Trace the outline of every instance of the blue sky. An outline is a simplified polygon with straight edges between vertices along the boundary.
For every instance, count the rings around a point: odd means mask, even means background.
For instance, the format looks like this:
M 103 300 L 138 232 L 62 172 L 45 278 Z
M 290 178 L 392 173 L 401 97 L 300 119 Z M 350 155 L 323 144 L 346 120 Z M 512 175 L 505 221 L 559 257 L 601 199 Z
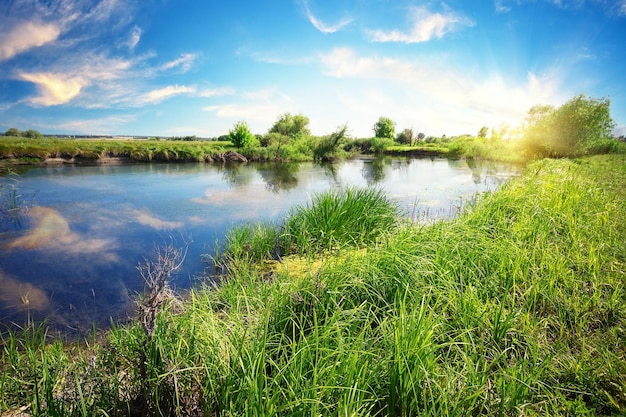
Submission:
M 308 115 L 313 134 L 328 134 L 346 122 L 353 137 L 372 137 L 372 127 L 380 115 L 390 117 L 397 123 L 397 129 L 412 128 L 430 135 L 476 134 L 481 127 L 518 126 L 531 106 L 538 104 L 559 105 L 578 94 L 611 99 L 617 134 L 626 134 L 626 0 L 307 0 L 1 0 L 0 5 L 0 133 L 11 127 L 37 130 L 46 133 L 213 137 L 225 134 L 239 119 L 247 122 L 254 133 L 265 133 L 281 113 Z

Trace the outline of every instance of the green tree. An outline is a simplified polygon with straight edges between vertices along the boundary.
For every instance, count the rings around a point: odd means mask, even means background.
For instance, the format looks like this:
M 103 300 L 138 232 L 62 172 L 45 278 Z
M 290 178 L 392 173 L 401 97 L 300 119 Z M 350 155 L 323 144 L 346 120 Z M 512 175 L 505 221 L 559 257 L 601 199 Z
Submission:
M 397 135 L 396 140 L 398 143 L 412 145 L 415 137 L 414 131 L 410 128 L 406 128 L 401 132 Z
M 275 133 L 293 138 L 297 138 L 307 136 L 311 133 L 308 127 L 309 123 L 309 118 L 301 114 L 296 115 L 294 116 L 289 113 L 285 113 L 280 115 L 274 125 L 270 128 L 269 133 Z
M 585 153 L 594 143 L 611 138 L 612 129 L 616 126 L 610 115 L 610 100 L 606 98 L 597 99 L 587 97 L 581 94 L 571 99 L 557 109 L 551 106 L 542 105 L 531 108 L 527 117 L 523 138 L 526 149 L 531 156 L 548 157 L 576 156 Z
M 395 122 L 389 118 L 381 116 L 375 124 L 373 128 L 376 138 L 394 138 L 395 130 Z
M 29 129 L 23 133 L 23 136 L 33 139 L 43 139 L 43 135 L 38 131 L 33 129 Z
M 229 131 L 228 135 L 228 139 L 232 142 L 235 147 L 240 148 L 250 147 L 256 140 L 256 136 L 250 132 L 249 128 L 246 122 L 242 121 L 239 121 L 234 124 L 233 128 Z
M 488 130 L 489 130 L 487 126 L 482 126 L 478 133 L 478 137 L 483 138 L 485 138 L 487 136 Z
M 19 137 L 22 136 L 22 132 L 16 128 L 11 127 L 6 131 L 5 136 Z
M 338 128 L 336 131 L 320 139 L 313 151 L 315 160 L 321 160 L 326 161 L 336 159 L 338 156 L 340 143 L 347 137 L 348 128 L 346 123 Z

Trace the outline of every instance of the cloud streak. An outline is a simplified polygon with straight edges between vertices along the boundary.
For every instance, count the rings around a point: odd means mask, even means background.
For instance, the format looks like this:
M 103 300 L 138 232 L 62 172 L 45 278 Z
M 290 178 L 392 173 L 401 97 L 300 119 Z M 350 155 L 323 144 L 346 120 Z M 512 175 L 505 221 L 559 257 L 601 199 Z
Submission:
M 450 11 L 444 14 L 438 13 L 431 13 L 426 8 L 416 7 L 411 9 L 412 25 L 408 32 L 396 30 L 389 31 L 377 30 L 369 32 L 370 38 L 373 42 L 397 42 L 410 44 L 427 42 L 435 38 L 440 39 L 450 32 L 457 30 L 463 26 L 472 26 L 475 24 L 468 18 Z
M 171 86 L 167 86 L 159 89 L 155 89 L 145 93 L 142 97 L 137 100 L 138 104 L 155 104 L 160 102 L 166 99 L 177 95 L 188 94 L 192 94 L 196 92 L 196 88 L 187 86 L 180 85 L 175 85 Z
M 188 72 L 193 64 L 197 57 L 197 54 L 187 53 L 180 56 L 180 57 L 174 60 L 167 62 L 160 67 L 161 70 L 168 70 L 173 68 L 180 67 L 183 72 Z
M 307 0 L 303 0 L 303 4 L 309 21 L 313 26 L 321 32 L 325 34 L 331 34 L 336 32 L 342 29 L 351 23 L 352 23 L 353 19 L 347 18 L 342 19 L 337 23 L 333 25 L 329 25 L 316 18 L 312 13 L 309 7 Z

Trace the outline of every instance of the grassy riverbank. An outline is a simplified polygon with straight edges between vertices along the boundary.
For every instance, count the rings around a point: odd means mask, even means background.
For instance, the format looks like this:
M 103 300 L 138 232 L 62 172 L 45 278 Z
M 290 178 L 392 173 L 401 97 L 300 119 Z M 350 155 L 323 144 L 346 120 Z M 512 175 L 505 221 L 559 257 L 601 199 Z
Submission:
M 251 161 L 294 161 L 333 160 L 351 157 L 360 154 L 383 154 L 412 157 L 419 156 L 466 158 L 476 158 L 522 164 L 537 157 L 526 149 L 523 141 L 463 136 L 452 138 L 431 138 L 413 145 L 401 144 L 385 138 L 353 139 L 343 138 L 324 148 L 328 138 L 308 136 L 289 141 L 243 148 L 236 148 L 230 141 L 178 140 L 112 140 L 90 139 L 34 139 L 22 137 L 0 137 L 0 162 L 35 164 L 44 162 L 53 163 L 89 163 L 108 162 L 113 158 L 130 162 L 224 162 L 229 160 L 227 152 L 236 152 Z M 615 140 L 602 140 L 580 149 L 570 156 L 592 155 L 602 153 L 626 153 L 626 143 Z M 323 158 L 319 157 L 320 149 L 325 149 Z
M 79 344 L 48 343 L 43 327 L 3 337 L 0 375 L 0 416 L 20 410 L 35 415 L 139 415 L 144 412 L 167 415 L 408 415 L 624 415 L 626 411 L 626 215 L 626 155 L 610 155 L 573 160 L 544 160 L 529 164 L 524 175 L 476 202 L 456 219 L 428 224 L 408 224 L 400 218 L 390 222 L 393 205 L 376 194 L 351 191 L 350 197 L 324 195 L 310 207 L 295 209 L 282 230 L 273 225 L 252 225 L 232 232 L 220 257 L 227 274 L 218 286 L 194 291 L 185 303 L 172 303 L 157 319 L 153 334 L 147 334 L 140 324 L 117 328 Z M 309 232 L 303 240 L 299 229 Z
M 234 146 L 228 141 L 182 141 L 160 140 L 105 140 L 83 139 L 59 139 L 49 138 L 37 140 L 21 137 L 1 137 L 0 142 L 0 159 L 10 159 L 32 163 L 58 158 L 68 160 L 74 159 L 95 161 L 107 158 L 116 157 L 126 158 L 135 162 L 145 162 L 156 161 L 171 162 L 175 161 L 186 162 L 194 161 L 201 162 L 211 159 L 229 150 L 234 150 Z

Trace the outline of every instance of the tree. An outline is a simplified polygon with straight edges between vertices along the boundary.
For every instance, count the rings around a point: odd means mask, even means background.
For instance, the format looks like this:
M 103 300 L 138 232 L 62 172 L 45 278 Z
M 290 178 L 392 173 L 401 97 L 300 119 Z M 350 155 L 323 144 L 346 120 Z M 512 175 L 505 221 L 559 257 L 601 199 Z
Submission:
M 489 130 L 487 126 L 482 126 L 478 133 L 478 137 L 483 138 L 485 138 L 487 136 L 488 130 Z
M 5 136 L 19 137 L 22 136 L 22 132 L 16 128 L 11 127 L 6 131 Z
M 251 146 L 256 140 L 256 137 L 250 131 L 246 122 L 242 121 L 239 121 L 234 124 L 233 128 L 229 131 L 228 135 L 228 139 L 232 142 L 235 147 L 239 148 L 243 148 Z
M 28 138 L 35 139 L 43 139 L 43 135 L 38 131 L 33 129 L 28 129 L 30 130 L 25 131 L 23 135 Z
M 309 118 L 301 114 L 299 114 L 294 116 L 289 113 L 285 113 L 280 115 L 274 125 L 270 128 L 269 133 L 276 133 L 293 138 L 307 136 L 311 133 L 308 127 L 309 122 Z
M 393 138 L 395 133 L 395 122 L 389 118 L 381 116 L 375 124 L 373 128 L 375 135 L 375 137 L 380 138 Z
M 398 143 L 411 145 L 413 144 L 414 136 L 415 136 L 413 130 L 409 128 L 406 128 L 401 132 L 397 135 L 396 140 Z
M 611 138 L 611 133 L 615 123 L 610 115 L 610 100 L 606 98 L 599 99 L 589 98 L 581 94 L 571 99 L 560 107 L 556 109 L 551 106 L 540 105 L 531 108 L 527 117 L 523 138 L 526 149 L 532 156 L 551 157 L 573 156 L 585 153 L 586 149 L 595 142 Z
M 315 160 L 329 161 L 336 158 L 340 143 L 347 137 L 348 128 L 347 124 L 338 127 L 336 131 L 327 136 L 322 137 L 313 151 Z
M 417 134 L 417 141 L 424 141 L 426 137 L 426 135 L 422 132 L 421 132 Z

